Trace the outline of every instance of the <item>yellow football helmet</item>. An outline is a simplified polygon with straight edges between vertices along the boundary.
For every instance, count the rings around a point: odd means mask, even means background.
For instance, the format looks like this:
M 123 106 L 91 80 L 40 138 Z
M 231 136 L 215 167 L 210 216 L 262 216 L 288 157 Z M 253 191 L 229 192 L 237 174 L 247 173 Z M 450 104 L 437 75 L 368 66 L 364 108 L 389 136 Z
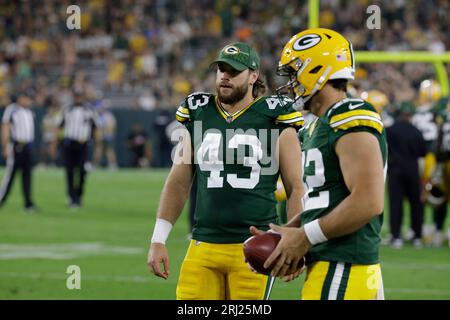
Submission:
M 365 91 L 361 93 L 361 98 L 372 104 L 379 114 L 388 103 L 388 97 L 382 92 L 378 90 L 372 90 L 368 91 Z
M 279 88 L 277 91 L 282 92 L 288 88 L 292 90 L 298 108 L 302 109 L 304 104 L 317 92 L 323 87 L 328 80 L 339 79 L 354 79 L 355 69 L 355 65 L 352 46 L 350 42 L 341 35 L 333 30 L 321 28 L 314 28 L 303 31 L 297 34 L 290 39 L 283 49 L 277 70 L 277 74 L 283 76 L 287 76 L 291 79 L 287 84 Z
M 434 80 L 430 80 L 428 79 L 423 81 L 422 81 L 419 88 L 419 105 L 431 104 L 431 103 L 435 102 L 441 98 L 442 94 L 441 88 L 438 82 Z

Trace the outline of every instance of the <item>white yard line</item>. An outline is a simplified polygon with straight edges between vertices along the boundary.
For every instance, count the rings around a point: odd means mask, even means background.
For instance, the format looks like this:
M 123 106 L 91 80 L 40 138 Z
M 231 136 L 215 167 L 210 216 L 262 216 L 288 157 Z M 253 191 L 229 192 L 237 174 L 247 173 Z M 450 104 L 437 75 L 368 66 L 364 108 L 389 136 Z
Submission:
M 81 275 L 81 280 L 105 282 L 119 282 L 142 283 L 149 283 L 156 282 L 176 284 L 178 280 L 175 278 L 170 278 L 166 280 L 155 278 L 155 276 L 149 273 L 148 277 L 142 276 L 116 276 L 94 275 L 87 275 L 82 272 Z M 64 273 L 59 274 L 57 273 L 33 273 L 25 272 L 27 273 L 15 272 L 0 272 L 0 278 L 14 278 L 37 279 L 62 280 L 66 281 L 68 275 Z
M 75 243 L 57 244 L 53 243 L 45 244 L 0 244 L 0 260 L 39 259 L 61 260 L 70 259 L 86 256 L 122 255 L 140 255 L 145 253 L 142 248 L 135 247 L 115 246 L 102 243 L 95 243 Z

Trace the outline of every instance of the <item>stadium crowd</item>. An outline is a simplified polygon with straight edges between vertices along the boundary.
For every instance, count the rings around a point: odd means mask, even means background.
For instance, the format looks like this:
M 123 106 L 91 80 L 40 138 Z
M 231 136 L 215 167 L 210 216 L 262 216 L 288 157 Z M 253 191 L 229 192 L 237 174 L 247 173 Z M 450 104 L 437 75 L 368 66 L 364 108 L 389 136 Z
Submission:
M 211 90 L 207 63 L 216 54 L 217 48 L 234 40 L 248 42 L 260 52 L 263 72 L 270 90 L 274 90 L 281 81 L 275 74 L 279 51 L 290 35 L 308 26 L 308 1 L 264 0 L 255 2 L 234 0 L 219 1 L 207 0 L 189 0 L 185 1 L 165 0 L 152 1 L 106 0 L 78 1 L 81 11 L 81 30 L 68 30 L 66 25 L 68 1 L 32 1 L 28 4 L 2 0 L 0 6 L 0 106 L 6 106 L 9 101 L 9 93 L 31 87 L 35 92 L 35 106 L 48 107 L 48 97 L 57 98 L 62 108 L 71 102 L 70 88 L 83 88 L 90 99 L 101 97 L 108 100 L 113 107 L 132 107 L 150 110 L 157 108 L 175 108 L 183 97 L 190 92 Z M 320 25 L 343 33 L 353 44 L 354 50 L 383 50 L 387 51 L 422 50 L 441 52 L 450 47 L 449 28 L 450 3 L 438 0 L 396 1 L 337 1 L 323 0 L 321 4 Z M 433 68 L 426 65 L 409 64 L 401 65 L 359 65 L 357 72 L 358 85 L 363 89 L 376 88 L 386 93 L 391 101 L 411 99 L 421 80 L 433 76 Z M 366 7 L 372 3 L 381 6 L 381 30 L 370 30 L 364 26 L 367 18 Z
M 219 47 L 236 40 L 246 42 L 255 47 L 261 57 L 261 68 L 270 92 L 274 91 L 284 80 L 274 74 L 281 48 L 291 35 L 308 27 L 308 1 L 268 0 L 255 1 L 235 0 L 187 0 L 183 1 L 171 0 L 94 0 L 76 1 L 81 10 L 81 30 L 70 30 L 66 27 L 67 7 L 72 4 L 70 0 L 25 2 L 0 0 L 0 107 L 7 107 L 17 92 L 32 92 L 34 108 L 45 108 L 43 142 L 49 145 L 55 137 L 52 129 L 63 110 L 73 105 L 73 92 L 83 92 L 86 100 L 95 108 L 125 108 L 149 111 L 164 110 L 175 111 L 180 101 L 188 94 L 195 91 L 215 91 L 212 71 L 208 68 Z M 351 40 L 354 50 L 394 51 L 419 50 L 439 53 L 450 50 L 450 2 L 443 0 L 348 1 L 321 0 L 320 26 L 335 29 Z M 404 102 L 415 103 L 422 80 L 436 78 L 433 65 L 409 63 L 405 64 L 357 64 L 353 95 L 372 89 L 376 89 L 385 94 L 388 106 L 400 105 Z M 366 26 L 366 7 L 374 3 L 381 8 L 381 30 L 369 30 Z M 48 161 L 48 154 L 44 152 L 41 161 Z M 447 73 L 450 74 L 450 65 L 446 64 Z

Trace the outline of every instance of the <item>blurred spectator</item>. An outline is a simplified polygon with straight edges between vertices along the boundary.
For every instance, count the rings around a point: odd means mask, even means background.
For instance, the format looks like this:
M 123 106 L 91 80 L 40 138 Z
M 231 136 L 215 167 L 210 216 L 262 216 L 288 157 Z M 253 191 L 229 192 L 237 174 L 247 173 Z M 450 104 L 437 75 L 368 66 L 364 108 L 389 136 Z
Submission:
M 245 1 L 133 1 L 117 0 L 112 7 L 104 1 L 79 0 L 79 4 L 82 8 L 81 30 L 71 31 L 61 27 L 65 25 L 67 1 L 45 2 L 45 5 L 23 1 L 0 3 L 0 24 L 4 27 L 0 35 L 0 93 L 20 79 L 44 76 L 48 78 L 46 88 L 37 89 L 39 98 L 57 92 L 57 86 L 70 87 L 76 70 L 85 68 L 97 90 L 105 90 L 116 98 L 124 94 L 123 107 L 133 106 L 133 102 L 141 95 L 143 89 L 155 92 L 159 90 L 161 99 L 158 104 L 177 104 L 176 94 L 189 86 L 197 90 L 208 91 L 205 87 L 208 66 L 205 62 L 222 44 L 240 39 L 255 44 L 261 52 L 263 73 L 272 92 L 277 86 L 277 78 L 274 71 L 280 50 L 287 37 L 307 27 L 308 19 L 308 6 L 306 1 L 296 2 L 285 0 L 261 0 L 251 6 Z M 320 0 L 320 25 L 340 31 L 352 41 L 355 50 L 428 50 L 432 52 L 442 52 L 450 48 L 449 27 L 450 2 L 437 0 L 397 1 L 373 1 L 382 11 L 381 31 L 365 29 L 367 1 L 361 0 L 350 3 L 345 0 Z M 409 72 L 406 63 L 362 66 L 360 74 L 368 76 L 357 80 L 362 86 L 361 90 L 378 89 L 386 93 L 391 101 L 408 99 L 419 82 L 434 72 L 429 66 L 414 64 Z M 174 80 L 178 75 L 183 75 L 182 81 Z
M 147 111 L 151 111 L 155 109 L 156 107 L 156 99 L 152 92 L 150 90 L 146 90 L 138 99 L 137 102 L 137 107 L 140 109 Z
M 171 110 L 156 110 L 155 115 L 152 125 L 153 139 L 152 137 L 153 152 L 154 156 L 153 159 L 152 166 L 157 167 L 169 167 L 172 165 L 171 154 L 173 146 L 169 136 L 167 135 L 167 131 L 168 127 L 174 119 L 174 111 L 170 109 Z
M 151 157 L 150 145 L 148 139 L 148 134 L 144 130 L 141 124 L 136 122 L 132 125 L 132 130 L 128 136 L 128 147 L 131 153 L 132 159 L 132 166 L 136 168 L 140 168 L 147 167 L 149 164 Z
M 96 144 L 95 148 L 94 161 L 94 165 L 101 168 L 104 155 L 106 159 L 106 164 L 108 168 L 113 169 L 117 169 L 117 163 L 115 149 L 116 124 L 116 120 L 112 112 L 102 105 L 98 109 L 98 130 L 100 130 L 102 139 Z
M 40 161 L 42 165 L 48 166 L 52 166 L 56 164 L 56 160 L 57 156 L 54 146 L 58 139 L 57 134 L 58 129 L 59 125 L 62 121 L 62 111 L 57 102 L 53 99 L 47 101 L 47 112 L 42 119 L 41 129 L 42 135 L 41 154 Z
M 118 58 L 112 58 L 112 59 L 109 65 L 108 70 L 106 81 L 106 84 L 107 88 L 114 90 L 118 90 L 122 89 L 126 68 L 126 66 L 124 62 L 123 62 Z

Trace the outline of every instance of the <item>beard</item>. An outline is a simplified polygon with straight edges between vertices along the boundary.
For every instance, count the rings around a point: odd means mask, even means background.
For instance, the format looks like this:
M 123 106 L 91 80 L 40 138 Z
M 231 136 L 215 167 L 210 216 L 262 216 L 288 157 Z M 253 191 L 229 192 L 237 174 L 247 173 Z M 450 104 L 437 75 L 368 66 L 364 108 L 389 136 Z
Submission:
M 219 101 L 225 104 L 231 105 L 235 104 L 240 101 L 246 96 L 248 89 L 248 83 L 244 83 L 242 86 L 236 87 L 231 87 L 231 92 L 227 94 L 225 94 L 221 91 L 225 89 L 219 85 L 216 88 L 218 96 Z

